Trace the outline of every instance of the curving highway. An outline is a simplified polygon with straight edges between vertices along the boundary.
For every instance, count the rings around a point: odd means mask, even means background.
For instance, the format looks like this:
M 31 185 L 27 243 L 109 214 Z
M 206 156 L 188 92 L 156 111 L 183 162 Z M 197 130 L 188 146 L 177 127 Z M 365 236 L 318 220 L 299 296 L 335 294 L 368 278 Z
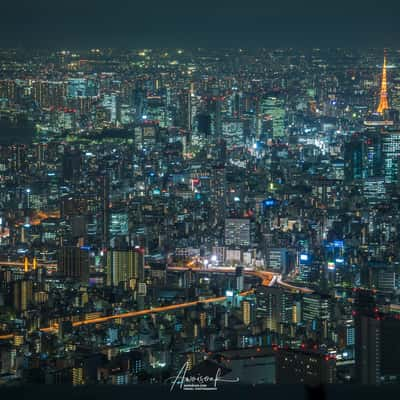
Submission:
M 219 296 L 221 297 L 216 297 L 200 300 L 158 307 L 137 311 L 132 311 L 124 313 L 107 316 L 96 318 L 73 322 L 71 326 L 75 327 L 85 326 L 88 325 L 102 323 L 118 319 L 128 318 L 160 313 L 165 312 L 177 310 L 202 304 L 221 302 L 227 300 L 227 296 Z M 56 332 L 58 328 L 58 323 L 53 326 L 39 329 L 42 332 L 47 333 Z M 14 338 L 14 334 L 7 334 L 5 335 L 0 335 L 0 340 L 6 340 Z M 250 290 L 239 293 L 242 297 L 254 293 L 254 289 Z
M 251 269 L 245 269 L 243 274 L 256 276 L 260 278 L 263 286 L 271 286 L 276 284 L 285 288 L 286 289 L 308 294 L 313 292 L 313 290 L 306 288 L 293 285 L 283 281 L 281 274 L 268 271 L 262 271 Z M 53 270 L 57 269 L 57 263 L 51 263 L 31 262 L 27 261 L 23 262 L 13 261 L 0 261 L 0 267 L 18 267 L 30 270 L 34 268 L 40 267 Z M 168 266 L 167 269 L 171 271 L 184 271 L 191 270 L 195 272 L 206 273 L 233 273 L 236 269 L 233 267 L 216 267 L 202 268 L 191 266 L 182 267 L 172 266 Z M 192 261 L 189 265 L 194 265 Z
M 177 310 L 202 304 L 222 302 L 228 299 L 225 295 L 206 299 L 158 307 L 136 311 L 131 311 L 123 313 L 96 318 L 73 322 L 71 326 L 76 327 L 102 323 L 118 319 L 129 318 Z M 283 282 L 280 274 L 267 271 L 257 271 L 246 268 L 243 272 L 245 275 L 254 276 L 260 279 L 262 286 L 272 286 L 276 284 L 285 288 L 285 289 L 303 293 L 313 293 L 311 289 L 299 287 Z M 236 270 L 234 267 L 214 268 L 179 267 L 169 265 L 168 270 L 173 271 L 187 271 L 191 270 L 195 272 L 204 273 L 232 273 Z M 46 333 L 56 332 L 58 328 L 57 323 L 56 325 L 40 329 L 41 332 Z M 0 340 L 8 340 L 14 338 L 13 334 L 0 335 Z M 27 263 L 7 262 L 8 265 L 24 267 Z M 239 293 L 242 297 L 254 293 L 253 289 Z M 0 266 L 6 265 L 0 261 Z

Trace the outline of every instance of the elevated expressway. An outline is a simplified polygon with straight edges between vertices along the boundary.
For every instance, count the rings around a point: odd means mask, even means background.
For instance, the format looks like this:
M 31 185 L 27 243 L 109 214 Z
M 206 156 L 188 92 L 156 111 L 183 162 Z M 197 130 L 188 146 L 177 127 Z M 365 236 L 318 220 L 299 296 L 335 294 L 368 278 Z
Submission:
M 158 307 L 137 311 L 133 311 L 112 315 L 72 322 L 72 327 L 79 327 L 94 324 L 98 324 L 120 319 L 129 318 L 178 310 L 202 304 L 215 303 L 226 301 L 229 298 L 226 296 L 219 296 L 205 299 Z M 295 286 L 282 281 L 281 275 L 273 272 L 265 271 L 261 271 L 250 269 L 244 269 L 243 274 L 249 276 L 254 276 L 260 279 L 262 286 L 269 286 L 278 285 L 288 290 L 304 293 L 313 293 L 311 289 Z M 183 267 L 169 266 L 168 271 L 187 271 L 191 270 L 200 273 L 234 273 L 236 269 L 227 267 L 203 268 L 189 267 Z M 25 259 L 25 262 L 4 262 L 0 261 L 0 267 L 5 266 L 27 268 L 27 263 Z M 40 331 L 44 333 L 52 333 L 56 332 L 58 328 L 58 324 L 49 327 L 41 328 Z M 0 340 L 7 340 L 13 338 L 15 334 L 0 335 Z M 254 288 L 238 294 L 244 296 L 254 293 Z M 45 267 L 49 265 L 37 263 L 37 267 Z

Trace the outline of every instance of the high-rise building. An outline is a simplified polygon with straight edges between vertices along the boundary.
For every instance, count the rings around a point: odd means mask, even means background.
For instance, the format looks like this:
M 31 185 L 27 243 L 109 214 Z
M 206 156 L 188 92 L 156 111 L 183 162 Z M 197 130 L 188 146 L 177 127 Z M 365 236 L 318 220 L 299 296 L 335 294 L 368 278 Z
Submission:
M 386 192 L 385 181 L 383 177 L 376 177 L 374 178 L 370 178 L 366 179 L 363 183 L 363 194 L 364 196 L 370 204 L 375 204 L 384 201 L 386 196 Z
M 364 141 L 364 165 L 363 167 L 364 171 L 364 175 L 366 178 L 379 177 L 382 175 L 382 136 L 379 131 L 367 131 L 363 133 Z
M 205 113 L 201 113 L 197 115 L 197 131 L 204 134 L 207 137 L 211 135 L 211 117 L 209 114 Z
M 75 367 L 73 368 L 72 369 L 72 384 L 75 386 L 84 384 L 84 371 L 82 367 Z
M 224 166 L 220 166 L 213 168 L 212 172 L 210 190 L 211 188 L 211 205 L 212 213 L 211 218 L 212 226 L 223 226 L 225 220 L 226 206 L 226 170 Z
M 81 165 L 82 161 L 80 152 L 75 150 L 71 151 L 68 151 L 64 154 L 63 159 L 63 176 L 65 180 L 71 180 L 76 179 L 80 177 Z
M 178 105 L 176 123 L 177 126 L 186 130 L 191 131 L 192 129 L 192 93 L 190 89 L 183 89 L 178 95 Z
M 361 179 L 363 178 L 363 172 L 364 150 L 364 142 L 363 138 L 359 135 L 353 135 L 349 142 L 345 143 L 344 148 L 344 155 L 345 169 L 344 173 L 346 181 L 350 182 L 354 180 Z
M 323 295 L 315 294 L 308 294 L 303 297 L 303 321 L 324 320 L 328 320 L 330 316 L 330 308 L 329 297 Z
M 0 83 L 0 97 L 8 99 L 11 102 L 16 102 L 19 97 L 19 93 L 18 86 L 14 80 L 8 79 L 6 80 L 1 80 Z
M 108 111 L 109 121 L 110 122 L 114 124 L 120 121 L 120 101 L 119 96 L 115 93 L 111 93 L 113 94 L 108 94 L 104 96 L 102 104 L 104 108 Z
M 211 132 L 215 138 L 221 137 L 222 133 L 222 103 L 224 99 L 221 95 L 219 88 L 212 88 L 210 95 L 206 97 L 207 109 L 207 113 L 210 117 L 211 121 Z
M 383 171 L 386 183 L 397 183 L 399 178 L 399 174 L 400 150 L 400 131 L 384 131 L 382 134 L 382 143 L 383 165 Z
M 35 81 L 32 85 L 32 96 L 35 101 L 42 108 L 56 107 L 57 108 L 65 106 L 66 92 L 66 86 L 65 82 L 51 81 Z
M 100 196 L 102 205 L 101 207 L 102 215 L 102 236 L 101 241 L 106 248 L 109 244 L 109 233 L 110 225 L 109 227 L 110 215 L 110 179 L 107 171 L 101 178 L 101 192 Z
M 138 149 L 149 149 L 157 143 L 159 130 L 158 121 L 143 120 L 141 124 L 139 124 L 135 127 L 134 134 L 135 147 Z
M 244 282 L 243 267 L 236 267 L 235 275 L 236 277 L 236 290 L 240 292 L 241 291 L 243 290 L 244 286 Z
M 243 300 L 241 303 L 242 320 L 245 325 L 250 325 L 254 320 L 254 312 L 255 310 L 254 303 L 249 300 Z
M 89 278 L 89 254 L 87 249 L 82 249 L 78 247 L 74 246 L 65 246 L 60 249 L 59 254 L 59 258 L 58 263 L 59 267 L 59 271 L 62 275 L 66 277 L 83 283 L 87 283 Z
M 283 273 L 287 273 L 288 272 L 289 264 L 289 254 L 287 249 L 285 248 L 271 248 L 267 250 L 266 263 L 267 267 L 272 269 Z
M 112 286 L 117 286 L 121 283 L 126 283 L 130 288 L 135 288 L 137 283 L 143 282 L 144 274 L 144 255 L 142 249 L 128 248 L 130 249 L 123 249 L 119 250 L 115 249 L 109 250 L 107 254 L 107 285 Z
M 264 116 L 265 123 L 269 122 L 269 129 L 267 128 L 270 137 L 281 137 L 285 135 L 285 125 L 286 113 L 284 101 L 280 98 L 276 96 L 267 96 L 261 103 L 261 111 Z
M 112 211 L 110 214 L 110 222 L 109 233 L 111 238 L 115 237 L 116 236 L 124 236 L 128 235 L 129 231 L 129 217 L 127 212 L 120 211 L 114 212 Z
M 251 246 L 251 223 L 250 219 L 242 218 L 229 218 L 225 220 L 225 245 L 230 246 Z
M 261 287 L 257 289 L 256 294 L 257 314 L 266 321 L 266 326 L 270 331 L 278 332 L 281 324 L 287 324 L 293 322 L 293 310 L 294 300 L 292 294 L 279 287 Z
M 400 381 L 400 368 L 398 361 L 400 354 L 400 349 L 397 344 L 400 333 L 400 320 L 390 315 L 380 313 L 377 307 L 374 295 L 371 291 L 365 290 L 357 290 L 354 305 L 355 339 L 356 378 L 358 383 L 363 384 L 380 384 Z
M 67 82 L 67 98 L 92 97 L 96 97 L 98 94 L 98 86 L 97 82 L 93 79 L 79 78 L 70 78 Z
M 27 310 L 29 305 L 33 299 L 33 283 L 31 280 L 27 280 L 23 280 L 15 281 L 12 286 L 13 304 L 14 309 L 18 312 L 22 312 Z
M 25 172 L 26 172 L 28 166 L 27 157 L 27 146 L 22 144 L 16 144 L 13 148 L 13 161 L 12 166 L 16 173 Z
M 392 78 L 393 84 L 391 88 L 392 97 L 392 101 L 391 101 L 393 109 L 397 110 L 399 113 L 400 109 L 400 76 L 398 76 L 393 79 Z
M 400 382 L 400 367 L 398 362 L 400 355 L 400 350 L 397 342 L 400 334 L 400 320 L 380 314 L 374 316 L 362 315 L 356 316 L 355 342 L 357 381 L 362 384 L 377 384 L 395 382 Z
M 336 378 L 336 362 L 335 358 L 316 351 L 311 351 L 299 349 L 279 349 L 277 352 L 277 380 L 276 378 L 277 384 L 303 384 L 314 385 L 335 383 Z

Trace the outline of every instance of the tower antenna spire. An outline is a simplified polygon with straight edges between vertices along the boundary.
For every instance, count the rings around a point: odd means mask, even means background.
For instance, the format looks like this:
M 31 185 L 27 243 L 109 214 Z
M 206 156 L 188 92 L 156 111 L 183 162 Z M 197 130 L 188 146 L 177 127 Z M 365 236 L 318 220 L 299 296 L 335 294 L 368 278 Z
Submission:
M 377 110 L 378 113 L 382 114 L 385 110 L 389 109 L 388 95 L 387 86 L 387 71 L 386 52 L 386 48 L 384 51 L 384 61 L 382 69 L 381 85 L 380 92 L 380 99 L 379 104 Z

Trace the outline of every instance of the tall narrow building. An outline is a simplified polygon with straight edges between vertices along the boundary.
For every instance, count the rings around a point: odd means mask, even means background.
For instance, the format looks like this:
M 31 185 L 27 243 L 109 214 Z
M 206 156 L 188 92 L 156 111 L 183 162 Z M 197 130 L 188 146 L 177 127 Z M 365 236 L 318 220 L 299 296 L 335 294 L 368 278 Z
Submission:
M 192 129 L 192 91 L 189 89 L 183 89 L 178 95 L 177 121 L 176 122 L 179 127 L 189 131 Z
M 89 278 L 89 256 L 88 251 L 74 246 L 65 246 L 60 249 L 59 254 L 58 266 L 61 274 L 67 278 L 82 282 L 83 283 L 87 283 Z
M 400 380 L 400 367 L 398 362 L 400 355 L 400 348 L 397 343 L 400 332 L 400 320 L 392 315 L 379 313 L 373 293 L 367 290 L 357 290 L 354 306 L 355 334 L 355 349 L 356 375 L 357 383 L 362 384 L 371 384 L 398 383 Z
M 29 280 L 18 280 L 20 281 L 13 282 L 12 289 L 13 301 L 13 305 L 14 309 L 18 312 L 22 312 L 27 310 L 29 306 L 33 299 L 33 282 Z
M 109 228 L 110 212 L 109 208 L 110 186 L 110 179 L 107 171 L 101 178 L 101 200 L 102 204 L 101 208 L 102 212 L 102 242 L 105 247 L 109 247 Z
M 400 150 L 400 131 L 394 130 L 388 131 L 383 131 L 381 135 L 382 145 L 383 167 L 383 172 L 385 183 L 392 184 L 398 182 L 399 176 Z
M 132 288 L 138 287 L 137 283 L 143 282 L 144 276 L 144 255 L 142 249 L 135 249 L 130 248 L 126 249 L 113 249 L 107 252 L 107 285 L 112 286 L 117 286 L 121 283 L 125 283 Z

